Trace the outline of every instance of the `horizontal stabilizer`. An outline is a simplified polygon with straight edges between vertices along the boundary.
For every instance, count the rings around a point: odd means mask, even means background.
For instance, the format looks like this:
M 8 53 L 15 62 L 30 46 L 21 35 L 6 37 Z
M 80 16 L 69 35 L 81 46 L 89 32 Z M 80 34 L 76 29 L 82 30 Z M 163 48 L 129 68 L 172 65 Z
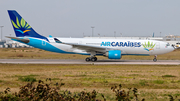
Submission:
M 27 38 L 21 39 L 22 38 L 12 37 L 7 36 L 5 37 L 9 38 L 19 41 L 26 43 L 29 43 L 31 41 Z

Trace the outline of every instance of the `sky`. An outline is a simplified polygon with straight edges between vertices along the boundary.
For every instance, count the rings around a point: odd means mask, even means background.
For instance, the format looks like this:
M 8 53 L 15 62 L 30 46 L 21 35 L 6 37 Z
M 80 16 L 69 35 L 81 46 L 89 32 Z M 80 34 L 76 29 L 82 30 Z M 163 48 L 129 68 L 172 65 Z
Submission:
M 92 25 L 93 27 L 93 36 L 95 37 L 102 36 L 110 37 L 131 36 L 129 37 L 138 36 L 152 36 L 154 31 L 155 36 L 163 36 L 171 34 L 172 35 L 180 35 L 180 0 L 0 0 L 0 26 L 4 26 L 3 29 L 3 40 L 7 36 L 15 36 L 13 28 L 11 24 L 7 10 L 16 10 L 28 23 L 35 31 L 42 35 L 47 36 L 51 35 L 55 37 L 75 37 L 92 36 Z

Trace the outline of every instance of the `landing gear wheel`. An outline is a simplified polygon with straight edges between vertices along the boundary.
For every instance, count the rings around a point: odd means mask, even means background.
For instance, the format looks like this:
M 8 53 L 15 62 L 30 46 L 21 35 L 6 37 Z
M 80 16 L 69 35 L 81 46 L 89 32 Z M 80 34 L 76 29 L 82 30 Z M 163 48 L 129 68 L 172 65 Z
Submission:
M 89 57 L 85 59 L 87 63 L 88 62 L 91 60 L 91 59 Z
M 155 58 L 152 60 L 155 62 L 158 60 Z
M 95 61 L 97 61 L 97 57 L 93 57 L 95 58 Z
M 156 62 L 157 61 L 156 57 L 157 59 L 157 55 L 155 55 L 153 61 Z
M 92 57 L 94 58 L 91 58 L 92 63 L 93 62 L 97 61 L 97 57 Z

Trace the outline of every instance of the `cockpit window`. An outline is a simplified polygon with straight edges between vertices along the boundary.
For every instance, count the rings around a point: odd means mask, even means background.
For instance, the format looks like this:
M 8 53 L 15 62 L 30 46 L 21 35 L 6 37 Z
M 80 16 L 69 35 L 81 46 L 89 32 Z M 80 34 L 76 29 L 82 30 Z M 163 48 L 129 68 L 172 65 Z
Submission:
M 168 44 L 167 42 L 166 46 L 170 46 L 169 42 Z

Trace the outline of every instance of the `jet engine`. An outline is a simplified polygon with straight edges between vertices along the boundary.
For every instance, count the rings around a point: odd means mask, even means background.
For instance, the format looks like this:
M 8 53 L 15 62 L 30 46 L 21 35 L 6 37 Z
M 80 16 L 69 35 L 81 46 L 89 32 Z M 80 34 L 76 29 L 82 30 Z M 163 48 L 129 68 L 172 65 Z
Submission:
M 105 57 L 106 56 L 110 59 L 121 59 L 121 51 L 119 50 L 109 50 L 109 51 L 105 53 Z

